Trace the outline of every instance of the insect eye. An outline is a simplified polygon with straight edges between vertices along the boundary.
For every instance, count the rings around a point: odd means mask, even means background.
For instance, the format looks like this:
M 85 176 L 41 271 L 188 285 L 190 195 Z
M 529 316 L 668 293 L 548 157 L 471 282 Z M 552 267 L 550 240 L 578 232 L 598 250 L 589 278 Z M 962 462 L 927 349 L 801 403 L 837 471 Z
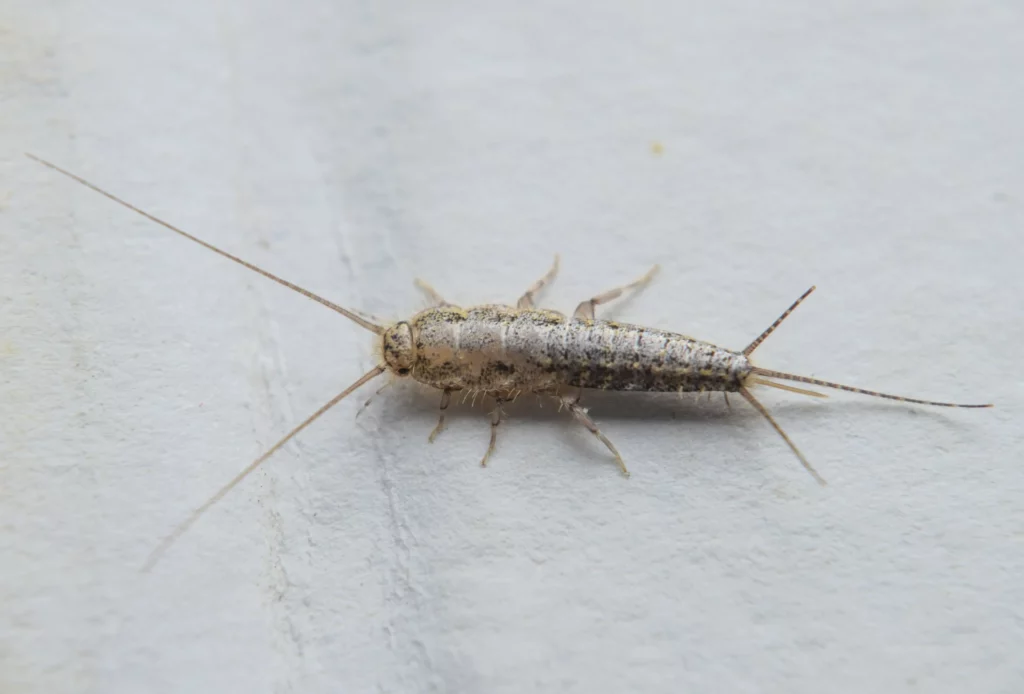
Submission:
M 408 375 L 410 373 L 410 369 L 408 368 L 402 368 L 398 369 L 397 373 L 402 376 Z

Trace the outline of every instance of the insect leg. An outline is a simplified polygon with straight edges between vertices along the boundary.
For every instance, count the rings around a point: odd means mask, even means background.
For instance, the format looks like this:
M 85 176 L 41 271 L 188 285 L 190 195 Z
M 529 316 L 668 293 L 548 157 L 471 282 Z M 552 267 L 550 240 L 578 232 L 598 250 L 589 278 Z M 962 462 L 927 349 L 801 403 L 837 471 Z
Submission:
M 428 442 L 433 443 L 434 439 L 445 429 L 445 412 L 450 403 L 452 391 L 451 389 L 445 389 L 443 392 L 440 405 L 440 412 L 438 424 L 431 433 L 428 438 Z
M 424 292 L 433 304 L 435 306 L 447 306 L 452 305 L 448 302 L 428 283 L 416 277 L 414 283 L 420 290 Z
M 595 423 L 588 415 L 586 409 L 581 406 L 578 401 L 579 397 L 569 397 L 563 396 L 561 399 L 563 405 L 568 408 L 572 415 L 603 443 L 612 452 L 622 472 L 628 478 L 630 474 L 620 454 L 610 440 L 600 431 Z
M 556 253 L 551 269 L 540 279 L 535 282 L 519 299 L 517 303 L 517 308 L 524 309 L 534 308 L 536 295 L 542 288 L 553 280 L 558 273 L 560 257 Z
M 379 395 L 393 383 L 389 380 L 383 385 L 372 395 L 366 400 L 356 413 L 355 417 L 358 418 L 362 413 L 371 403 L 374 398 Z
M 625 291 L 632 289 L 639 289 L 648 283 L 658 271 L 659 266 L 656 264 L 641 278 L 629 284 L 612 289 L 579 304 L 573 315 L 574 318 L 595 319 L 595 307 L 613 300 L 618 297 Z
M 506 400 L 503 398 L 495 395 L 496 404 L 494 409 L 491 414 L 491 419 L 490 438 L 488 448 L 481 461 L 481 466 L 486 467 L 489 458 L 495 449 L 496 441 L 496 435 L 497 429 L 501 421 L 502 413 L 501 406 Z

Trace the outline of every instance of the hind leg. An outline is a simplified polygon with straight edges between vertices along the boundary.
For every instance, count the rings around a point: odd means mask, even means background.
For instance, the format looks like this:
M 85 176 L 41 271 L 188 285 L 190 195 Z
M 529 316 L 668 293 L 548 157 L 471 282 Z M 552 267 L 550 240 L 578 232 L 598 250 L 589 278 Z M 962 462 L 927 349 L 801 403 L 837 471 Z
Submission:
M 633 282 L 607 291 L 579 304 L 573 315 L 574 318 L 594 319 L 596 306 L 609 302 L 619 297 L 624 291 L 641 288 L 649 282 L 657 272 L 660 267 L 655 264 L 644 276 Z
M 622 472 L 627 477 L 631 476 L 620 454 L 612 443 L 599 429 L 596 424 L 588 415 L 586 409 L 579 405 L 579 395 L 573 397 L 561 396 L 562 404 L 567 407 L 576 420 L 582 424 L 609 449 L 614 456 Z
M 542 288 L 553 280 L 557 274 L 559 267 L 559 255 L 556 253 L 551 269 L 540 279 L 533 284 L 519 299 L 517 303 L 517 308 L 524 309 L 534 308 L 536 295 Z

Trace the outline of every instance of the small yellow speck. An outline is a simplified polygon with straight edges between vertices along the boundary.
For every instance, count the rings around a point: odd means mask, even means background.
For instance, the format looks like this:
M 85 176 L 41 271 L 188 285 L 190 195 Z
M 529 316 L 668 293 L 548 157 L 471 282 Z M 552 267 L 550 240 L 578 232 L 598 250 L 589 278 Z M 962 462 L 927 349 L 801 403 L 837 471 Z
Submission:
M 653 141 L 650 148 L 653 155 L 659 156 L 664 153 L 664 147 L 662 143 L 657 141 Z

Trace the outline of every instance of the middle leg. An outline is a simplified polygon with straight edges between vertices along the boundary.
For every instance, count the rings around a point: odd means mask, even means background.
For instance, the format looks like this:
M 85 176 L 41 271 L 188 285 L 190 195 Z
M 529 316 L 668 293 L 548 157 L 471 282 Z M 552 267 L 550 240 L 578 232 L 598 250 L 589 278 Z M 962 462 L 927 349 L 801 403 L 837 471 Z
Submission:
M 556 254 L 551 269 L 540 279 L 533 284 L 529 288 L 519 299 L 517 303 L 517 308 L 524 309 L 534 308 L 534 303 L 536 296 L 544 286 L 552 281 L 557 274 L 559 267 L 559 255 Z
M 618 298 L 624 292 L 628 290 L 641 288 L 648 283 L 659 270 L 659 266 L 656 264 L 642 277 L 631 283 L 607 291 L 579 304 L 573 315 L 574 318 L 595 319 L 595 307 Z

